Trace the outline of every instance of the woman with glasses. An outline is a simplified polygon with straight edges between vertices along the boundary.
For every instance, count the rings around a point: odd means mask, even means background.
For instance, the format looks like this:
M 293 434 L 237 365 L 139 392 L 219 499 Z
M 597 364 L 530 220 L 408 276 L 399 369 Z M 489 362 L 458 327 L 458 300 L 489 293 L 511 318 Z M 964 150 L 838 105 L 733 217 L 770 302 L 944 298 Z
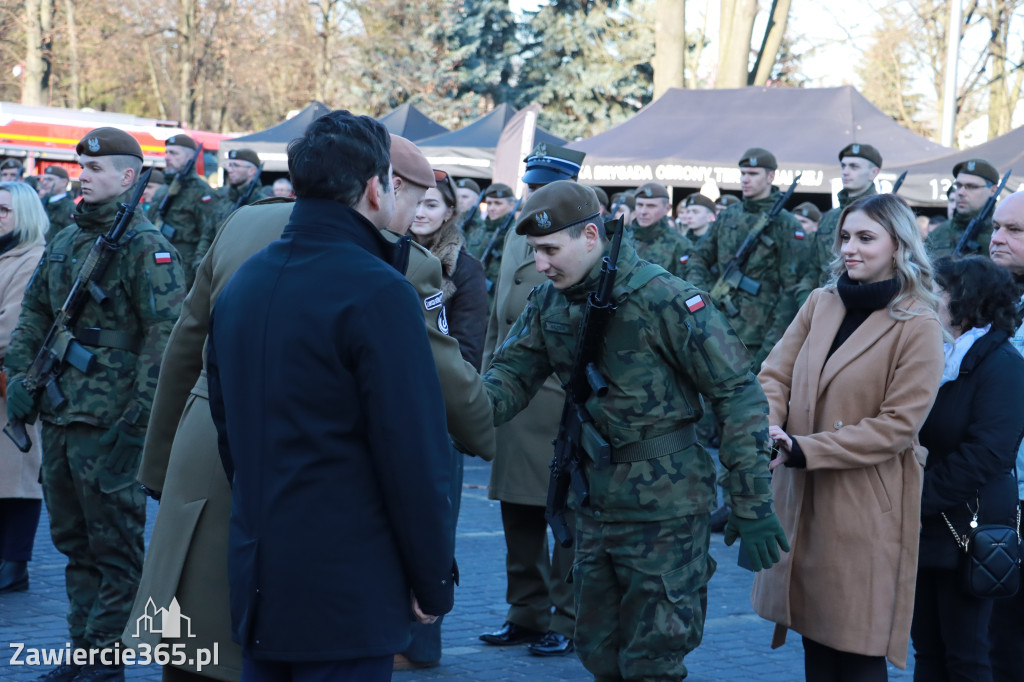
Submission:
M 444 171 L 435 171 L 436 188 L 427 189 L 423 199 L 418 203 L 410 231 L 415 241 L 423 246 L 442 262 L 443 300 L 450 335 L 458 340 L 463 358 L 475 367 L 480 367 L 488 317 L 488 299 L 484 272 L 480 262 L 466 251 L 463 237 L 458 227 L 457 199 L 449 176 Z
M 27 565 L 31 558 L 35 535 L 41 511 L 42 490 L 38 482 L 41 462 L 39 426 L 37 421 L 31 434 L 32 448 L 28 453 L 21 453 L 7 437 L 0 435 L 0 593 L 28 590 L 29 578 Z M 43 234 L 49 226 L 49 220 L 35 191 L 26 183 L 0 182 L 0 362 L 6 353 L 12 333 L 17 323 L 26 287 L 43 252 Z M 1 381 L 0 414 L 6 414 L 6 376 Z

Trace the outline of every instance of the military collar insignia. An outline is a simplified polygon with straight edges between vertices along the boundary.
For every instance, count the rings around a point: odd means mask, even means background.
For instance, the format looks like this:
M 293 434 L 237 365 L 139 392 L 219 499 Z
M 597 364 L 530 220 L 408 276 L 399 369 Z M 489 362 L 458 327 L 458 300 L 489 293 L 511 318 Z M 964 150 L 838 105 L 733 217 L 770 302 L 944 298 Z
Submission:
M 971 172 L 975 171 L 976 163 L 973 161 L 969 161 L 966 166 L 966 171 Z
M 100 143 L 98 138 L 93 137 L 88 139 L 87 144 L 89 151 L 95 153 L 100 151 Z
M 534 219 L 537 226 L 540 230 L 544 231 L 549 230 L 552 224 L 550 219 L 548 215 L 544 210 L 536 215 Z

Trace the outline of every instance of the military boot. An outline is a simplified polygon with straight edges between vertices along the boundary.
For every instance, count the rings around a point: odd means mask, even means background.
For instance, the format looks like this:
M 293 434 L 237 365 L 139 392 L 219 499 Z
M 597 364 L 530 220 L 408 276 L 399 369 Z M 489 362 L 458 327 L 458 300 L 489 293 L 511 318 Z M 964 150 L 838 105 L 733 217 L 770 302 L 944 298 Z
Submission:
M 37 678 L 38 682 L 72 682 L 82 670 L 82 666 L 71 664 L 64 664 L 48 672 Z
M 0 594 L 5 593 L 23 591 L 27 590 L 29 585 L 29 577 L 27 569 L 27 561 L 4 561 L 0 566 Z

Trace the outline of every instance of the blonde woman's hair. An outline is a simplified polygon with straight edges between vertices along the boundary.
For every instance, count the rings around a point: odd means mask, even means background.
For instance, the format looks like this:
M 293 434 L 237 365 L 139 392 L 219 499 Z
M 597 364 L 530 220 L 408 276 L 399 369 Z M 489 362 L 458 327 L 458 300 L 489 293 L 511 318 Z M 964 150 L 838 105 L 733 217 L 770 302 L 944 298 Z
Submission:
M 43 236 L 49 227 L 49 220 L 37 193 L 29 184 L 22 182 L 2 182 L 0 186 L 0 191 L 6 191 L 11 194 L 12 206 L 15 217 L 15 247 L 43 242 Z
M 858 199 L 847 206 L 841 214 L 834 241 L 834 251 L 839 254 L 841 245 L 842 231 L 847 217 L 853 213 L 862 212 L 870 219 L 883 227 L 897 245 L 894 260 L 895 275 L 901 287 L 888 306 L 889 313 L 894 319 L 903 320 L 922 314 L 937 314 L 939 300 L 934 292 L 933 268 L 926 251 L 912 211 L 902 198 L 893 194 L 872 194 Z M 838 255 L 830 265 L 832 275 L 826 287 L 834 289 L 840 276 L 846 271 L 842 256 Z M 913 300 L 925 307 L 911 310 L 907 307 Z

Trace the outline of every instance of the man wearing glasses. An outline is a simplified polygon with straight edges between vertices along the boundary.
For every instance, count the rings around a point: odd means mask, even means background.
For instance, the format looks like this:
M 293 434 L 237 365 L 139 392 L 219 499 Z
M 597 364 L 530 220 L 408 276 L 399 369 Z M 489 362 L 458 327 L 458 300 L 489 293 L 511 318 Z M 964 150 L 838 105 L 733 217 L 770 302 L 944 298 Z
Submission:
M 957 164 L 952 171 L 955 181 L 952 187 L 955 193 L 955 208 L 952 218 L 939 225 L 928 237 L 925 244 L 929 254 L 933 260 L 951 254 L 970 221 L 976 216 L 991 195 L 995 193 L 1000 177 L 999 173 L 993 165 L 983 159 L 970 159 Z M 963 255 L 982 254 L 988 254 L 988 246 L 992 233 L 991 219 L 984 221 L 978 234 L 976 251 L 968 248 Z

